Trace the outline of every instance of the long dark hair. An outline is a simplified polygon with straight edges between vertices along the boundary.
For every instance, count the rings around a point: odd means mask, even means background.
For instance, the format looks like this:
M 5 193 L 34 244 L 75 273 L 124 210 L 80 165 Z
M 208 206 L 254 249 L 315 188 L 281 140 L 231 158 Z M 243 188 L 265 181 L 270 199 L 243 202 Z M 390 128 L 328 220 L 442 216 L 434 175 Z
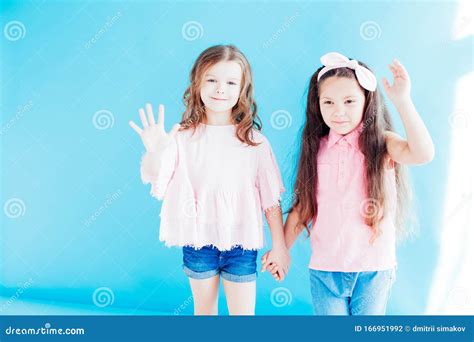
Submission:
M 293 202 L 289 212 L 297 210 L 299 217 L 299 222 L 294 228 L 298 230 L 304 227 L 310 235 L 310 227 L 318 215 L 317 184 L 318 180 L 317 161 L 321 139 L 329 134 L 329 128 L 325 123 L 322 116 L 319 103 L 319 94 L 321 82 L 330 77 L 342 77 L 356 79 L 355 72 L 349 68 L 336 68 L 324 73 L 318 82 L 318 76 L 322 66 L 311 77 L 307 96 L 306 115 L 306 122 L 303 128 L 297 175 L 295 180 Z M 359 145 L 361 151 L 365 157 L 365 170 L 364 175 L 367 181 L 367 197 L 371 200 L 369 211 L 377 211 L 364 216 L 366 224 L 373 228 L 374 238 L 379 234 L 378 225 L 383 217 L 385 206 L 384 172 L 387 160 L 387 149 L 384 132 L 393 130 L 390 114 L 379 91 L 371 92 L 361 87 L 365 97 L 365 105 L 360 128 Z M 411 197 L 405 172 L 400 164 L 394 163 L 397 193 L 396 224 L 398 237 L 404 237 L 408 231 L 405 226 L 406 214 L 406 208 Z M 369 69 L 363 62 L 358 63 Z

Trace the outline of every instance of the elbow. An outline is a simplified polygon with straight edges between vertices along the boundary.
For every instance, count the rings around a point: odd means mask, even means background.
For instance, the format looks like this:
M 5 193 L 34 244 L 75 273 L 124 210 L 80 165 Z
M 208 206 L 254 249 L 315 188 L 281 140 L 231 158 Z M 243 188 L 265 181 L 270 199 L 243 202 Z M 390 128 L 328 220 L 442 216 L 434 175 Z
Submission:
M 431 162 L 434 159 L 435 155 L 435 150 L 434 145 L 432 145 L 428 148 L 427 148 L 423 154 L 418 157 L 417 164 L 423 165 L 421 164 L 427 164 Z
M 433 143 L 432 142 L 426 154 L 426 156 L 425 163 L 429 163 L 434 159 L 435 155 L 435 148 Z
M 435 150 L 434 146 L 433 146 L 427 159 L 427 163 L 431 162 L 434 159 L 435 155 Z

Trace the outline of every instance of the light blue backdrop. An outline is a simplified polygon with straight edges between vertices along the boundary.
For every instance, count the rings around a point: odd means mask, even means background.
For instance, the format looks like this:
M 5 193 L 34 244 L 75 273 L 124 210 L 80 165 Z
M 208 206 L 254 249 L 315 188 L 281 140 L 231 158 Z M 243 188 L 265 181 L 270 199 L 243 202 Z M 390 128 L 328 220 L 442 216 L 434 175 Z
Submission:
M 137 109 L 147 102 L 166 104 L 166 128 L 180 119 L 183 108 L 181 100 L 192 64 L 202 50 L 214 44 L 235 44 L 246 54 L 253 68 L 256 98 L 266 134 L 277 156 L 287 190 L 284 200 L 287 204 L 296 165 L 297 137 L 304 118 L 304 93 L 311 75 L 319 65 L 319 56 L 331 50 L 365 61 L 379 76 L 389 76 L 388 63 L 396 56 L 406 65 L 413 81 L 413 98 L 435 141 L 437 152 L 435 160 L 429 165 L 411 169 L 411 178 L 418 201 L 419 238 L 398 248 L 399 271 L 388 309 L 389 314 L 424 314 L 440 243 L 436 237 L 442 212 L 449 144 L 448 116 L 453 105 L 455 81 L 468 71 L 472 60 L 472 41 L 468 39 L 453 42 L 450 37 L 456 4 L 448 2 L 379 3 L 375 2 L 243 2 L 47 1 L 2 1 L 1 16 L 1 152 L 2 206 L 0 280 L 2 295 L 9 297 L 30 282 L 20 298 L 92 305 L 102 314 L 115 307 L 130 310 L 151 310 L 155 313 L 192 314 L 189 285 L 181 269 L 181 250 L 169 249 L 157 240 L 160 204 L 149 195 L 149 188 L 140 182 L 139 161 L 144 149 L 140 140 L 128 125 L 129 120 L 139 121 Z M 308 241 L 303 238 L 292 249 L 293 262 L 290 274 L 283 283 L 277 283 L 266 273 L 258 275 L 257 314 L 311 314 L 307 265 L 310 254 Z M 281 109 L 287 121 L 271 122 L 271 114 Z M 398 130 L 403 133 L 398 115 L 392 111 Z M 220 313 L 227 313 L 222 295 L 219 305 Z

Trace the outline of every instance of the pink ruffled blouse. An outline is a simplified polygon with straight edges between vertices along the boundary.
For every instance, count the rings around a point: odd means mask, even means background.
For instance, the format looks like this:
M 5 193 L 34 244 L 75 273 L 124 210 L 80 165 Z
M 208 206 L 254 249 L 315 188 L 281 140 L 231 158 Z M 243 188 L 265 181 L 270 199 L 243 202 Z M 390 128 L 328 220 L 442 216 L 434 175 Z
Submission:
M 151 160 L 146 152 L 141 161 L 141 179 L 144 184 L 151 184 L 150 194 L 158 200 L 163 200 L 160 216 L 159 240 L 165 242 L 166 246 L 192 246 L 199 248 L 211 244 L 220 250 L 229 250 L 235 246 L 241 246 L 246 249 L 261 249 L 264 245 L 264 239 L 262 211 L 279 204 L 281 193 L 285 190 L 277 163 L 268 140 L 257 130 L 253 131 L 254 141 L 261 144 L 257 146 L 250 146 L 241 142 L 235 135 L 236 125 L 228 125 L 222 126 L 199 124 L 193 135 L 193 128 L 177 132 L 173 143 L 164 152 L 161 157 L 161 164 L 158 175 L 152 175 L 150 165 Z

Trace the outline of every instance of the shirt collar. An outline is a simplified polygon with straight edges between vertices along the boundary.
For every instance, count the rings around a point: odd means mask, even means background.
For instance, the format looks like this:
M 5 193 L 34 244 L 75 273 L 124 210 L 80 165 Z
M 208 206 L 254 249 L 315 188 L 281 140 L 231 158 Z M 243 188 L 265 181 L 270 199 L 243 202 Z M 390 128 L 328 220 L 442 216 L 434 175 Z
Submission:
M 347 142 L 353 147 L 359 150 L 359 146 L 358 142 L 362 126 L 359 124 L 358 126 L 349 133 L 345 135 L 342 135 L 338 133 L 332 129 L 330 129 L 328 136 L 328 148 L 330 148 L 337 143 L 342 140 Z

